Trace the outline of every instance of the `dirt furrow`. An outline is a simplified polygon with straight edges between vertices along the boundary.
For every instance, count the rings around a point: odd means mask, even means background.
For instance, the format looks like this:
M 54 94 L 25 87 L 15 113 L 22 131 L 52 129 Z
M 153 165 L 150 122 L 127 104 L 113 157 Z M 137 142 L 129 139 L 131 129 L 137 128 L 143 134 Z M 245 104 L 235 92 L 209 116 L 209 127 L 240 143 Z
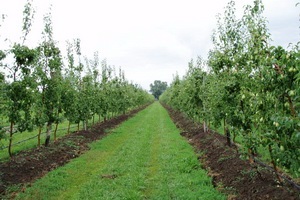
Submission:
M 201 152 L 199 159 L 204 165 L 204 166 L 208 171 L 213 180 L 213 184 L 221 191 L 228 194 L 230 199 L 244 199 L 242 200 L 251 199 L 259 199 L 263 200 L 267 199 L 290 200 L 300 199 L 299 192 L 287 183 L 278 183 L 276 176 L 266 169 L 255 164 L 251 165 L 247 160 L 242 160 L 235 146 L 231 147 L 226 145 L 226 139 L 224 136 L 211 131 L 204 133 L 202 127 L 185 117 L 185 115 L 168 107 L 169 106 L 164 105 L 176 126 L 182 130 L 182 136 L 186 137 L 191 145 L 193 145 L 195 149 L 198 153 Z

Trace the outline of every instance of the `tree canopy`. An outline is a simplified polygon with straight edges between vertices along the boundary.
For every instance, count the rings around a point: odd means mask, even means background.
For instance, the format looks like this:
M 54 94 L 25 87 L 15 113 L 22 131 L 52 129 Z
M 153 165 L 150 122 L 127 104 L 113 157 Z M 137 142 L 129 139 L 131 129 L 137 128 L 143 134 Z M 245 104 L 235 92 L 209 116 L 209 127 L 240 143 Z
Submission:
M 212 125 L 215 129 L 223 128 L 223 132 L 226 136 L 228 145 L 237 138 L 242 147 L 242 152 L 249 157 L 249 161 L 253 163 L 257 155 L 263 155 L 265 160 L 270 160 L 276 173 L 278 165 L 296 176 L 300 178 L 299 163 L 294 161 L 300 158 L 299 146 L 300 142 L 300 134 L 299 130 L 300 124 L 300 91 L 299 87 L 300 75 L 300 47 L 299 43 L 286 49 L 280 46 L 269 46 L 271 36 L 268 32 L 267 21 L 263 15 L 264 7 L 261 0 L 255 0 L 252 5 L 246 6 L 243 16 L 237 18 L 234 0 L 229 2 L 223 14 L 217 15 L 217 26 L 212 37 L 214 48 L 209 52 L 208 61 L 202 60 L 200 56 L 194 63 L 193 59 L 189 64 L 189 69 L 182 79 L 176 76 L 170 86 L 160 97 L 160 101 L 184 113 L 195 120 L 203 122 L 203 129 L 207 132 L 207 126 Z M 278 174 L 278 180 L 282 181 Z
M 163 82 L 159 80 L 155 80 L 153 85 L 151 82 L 150 87 L 150 91 L 155 98 L 158 99 L 161 94 L 166 90 L 168 85 L 167 86 L 167 82 Z

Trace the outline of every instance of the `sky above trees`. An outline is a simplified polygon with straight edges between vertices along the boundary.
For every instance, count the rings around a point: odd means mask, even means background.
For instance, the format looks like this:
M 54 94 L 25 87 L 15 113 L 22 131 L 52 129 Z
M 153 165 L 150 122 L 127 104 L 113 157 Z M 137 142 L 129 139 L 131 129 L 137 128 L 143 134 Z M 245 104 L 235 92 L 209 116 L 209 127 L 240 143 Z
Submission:
M 123 68 L 127 78 L 149 90 L 149 84 L 156 80 L 171 82 L 175 71 L 182 76 L 187 69 L 188 62 L 199 55 L 206 59 L 208 51 L 212 48 L 211 36 L 213 29 L 216 28 L 216 15 L 219 13 L 223 14 L 228 1 L 224 0 L 199 1 L 195 0 L 173 1 L 169 0 L 161 1 L 157 0 L 147 1 L 130 0 L 126 1 L 114 0 L 97 0 L 76 1 L 66 0 L 62 1 L 56 0 L 34 0 L 33 4 L 36 9 L 36 13 L 32 31 L 29 35 L 27 44 L 34 46 L 41 41 L 41 35 L 43 24 L 43 15 L 47 13 L 52 3 L 52 9 L 54 38 L 62 50 L 66 49 L 66 40 L 72 40 L 79 37 L 82 43 L 82 54 L 92 58 L 94 51 L 99 51 L 100 60 L 106 58 L 110 64 Z M 299 40 L 299 6 L 296 7 L 298 0 L 279 0 L 265 1 L 265 15 L 269 22 L 268 26 L 270 31 L 273 45 L 281 45 L 286 48 L 290 42 L 296 44 Z M 1 23 L 0 32 L 0 46 L 6 47 L 20 40 L 22 25 L 22 13 L 25 0 L 0 0 L 0 14 L 6 14 L 6 19 Z M 237 14 L 242 15 L 244 5 L 251 4 L 253 0 L 236 0 Z

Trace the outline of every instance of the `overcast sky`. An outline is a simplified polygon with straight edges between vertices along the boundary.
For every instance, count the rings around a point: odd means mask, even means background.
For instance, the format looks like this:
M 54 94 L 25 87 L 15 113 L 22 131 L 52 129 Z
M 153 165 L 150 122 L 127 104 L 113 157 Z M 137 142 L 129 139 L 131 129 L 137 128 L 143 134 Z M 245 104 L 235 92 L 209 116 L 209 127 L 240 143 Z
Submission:
M 156 80 L 171 82 L 176 71 L 181 77 L 185 73 L 189 61 L 199 55 L 206 59 L 208 51 L 212 48 L 211 36 L 212 31 L 216 26 L 216 13 L 224 13 L 224 8 L 229 0 L 211 0 L 207 1 L 193 0 L 88 0 L 82 1 L 68 0 L 33 0 L 36 13 L 32 31 L 27 44 L 35 46 L 41 39 L 41 32 L 43 28 L 43 16 L 49 9 L 50 4 L 52 4 L 52 11 L 54 38 L 58 43 L 61 50 L 66 51 L 66 40 L 71 40 L 75 38 L 81 38 L 82 54 L 93 59 L 93 53 L 98 50 L 101 61 L 106 57 L 108 64 L 118 67 L 122 67 L 128 80 L 139 84 L 148 91 L 150 83 Z M 300 39 L 299 21 L 300 7 L 295 6 L 300 0 L 264 0 L 265 14 L 269 22 L 268 26 L 273 40 L 273 45 L 281 45 L 286 48 L 289 43 L 297 43 Z M 25 0 L 0 0 L 0 14 L 6 14 L 7 18 L 0 29 L 0 49 L 6 48 L 3 42 L 6 37 L 12 42 L 19 42 L 21 37 L 22 15 Z M 236 0 L 236 6 L 239 14 L 242 14 L 244 5 L 251 4 L 253 0 Z M 7 40 L 6 45 L 11 44 Z

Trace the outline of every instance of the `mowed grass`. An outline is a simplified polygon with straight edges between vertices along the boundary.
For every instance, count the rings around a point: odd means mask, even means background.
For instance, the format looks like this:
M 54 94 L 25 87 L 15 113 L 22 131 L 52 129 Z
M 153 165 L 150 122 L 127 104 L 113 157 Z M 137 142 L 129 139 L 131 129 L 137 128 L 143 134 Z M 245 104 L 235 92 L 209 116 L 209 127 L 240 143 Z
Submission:
M 37 134 L 38 136 L 38 128 L 36 127 L 33 131 L 29 131 L 19 132 L 13 134 L 12 148 L 12 152 L 14 155 L 19 153 L 21 151 L 30 149 L 35 148 L 37 147 L 38 141 Z M 9 159 L 8 148 L 2 148 L 4 147 L 8 147 L 9 143 L 9 135 L 7 132 L 6 138 L 1 140 L 0 141 L 0 162 L 5 161 Z M 64 120 L 62 122 L 58 124 L 58 127 L 56 135 L 57 139 L 58 139 L 66 135 L 67 135 L 67 131 L 69 122 L 70 121 Z M 46 138 L 46 126 L 42 127 L 42 132 L 40 137 L 41 141 L 40 145 L 44 145 Z M 70 134 L 77 131 L 77 124 L 74 123 L 70 125 Z M 55 124 L 52 125 L 51 142 L 55 141 L 54 140 L 54 134 Z M 88 128 L 92 126 L 92 120 L 89 120 Z M 84 129 L 82 122 L 80 124 L 80 130 Z M 95 119 L 95 123 L 99 123 L 98 116 L 96 121 Z
M 13 137 L 13 143 L 12 150 L 13 154 L 16 154 L 21 151 L 37 147 L 38 139 L 37 137 L 33 138 L 32 137 L 37 136 L 38 132 L 38 128 L 34 129 L 36 130 L 30 131 L 32 132 L 27 131 L 20 133 L 19 132 L 14 134 Z M 67 134 L 68 121 L 66 119 L 65 121 L 59 124 L 58 126 L 57 135 L 57 139 Z M 9 159 L 8 149 L 6 148 L 5 148 L 0 150 L 0 161 L 4 161 Z M 41 137 L 41 145 L 43 145 L 45 141 L 46 137 L 46 127 L 43 127 Z M 6 139 L 4 139 L 0 140 L 0 147 L 7 146 L 9 145 L 9 142 L 8 135 Z M 77 130 L 77 124 L 72 124 L 70 129 L 70 133 Z M 51 141 L 55 140 L 54 139 L 53 132 L 51 136 Z M 52 128 L 54 131 L 55 125 L 55 124 L 54 123 Z M 25 141 L 19 144 L 18 143 L 22 141 Z M 28 140 L 28 138 L 32 138 L 33 139 Z
M 156 102 L 130 119 L 114 130 L 111 134 L 99 141 L 95 142 L 91 145 L 91 150 L 80 157 L 71 161 L 70 163 L 51 172 L 44 177 L 36 181 L 32 186 L 27 188 L 24 193 L 19 193 L 16 199 L 214 199 L 214 200 L 227 198 L 212 187 L 211 180 L 200 166 L 192 147 L 180 136 L 179 131 L 171 120 L 166 111 L 158 102 Z

